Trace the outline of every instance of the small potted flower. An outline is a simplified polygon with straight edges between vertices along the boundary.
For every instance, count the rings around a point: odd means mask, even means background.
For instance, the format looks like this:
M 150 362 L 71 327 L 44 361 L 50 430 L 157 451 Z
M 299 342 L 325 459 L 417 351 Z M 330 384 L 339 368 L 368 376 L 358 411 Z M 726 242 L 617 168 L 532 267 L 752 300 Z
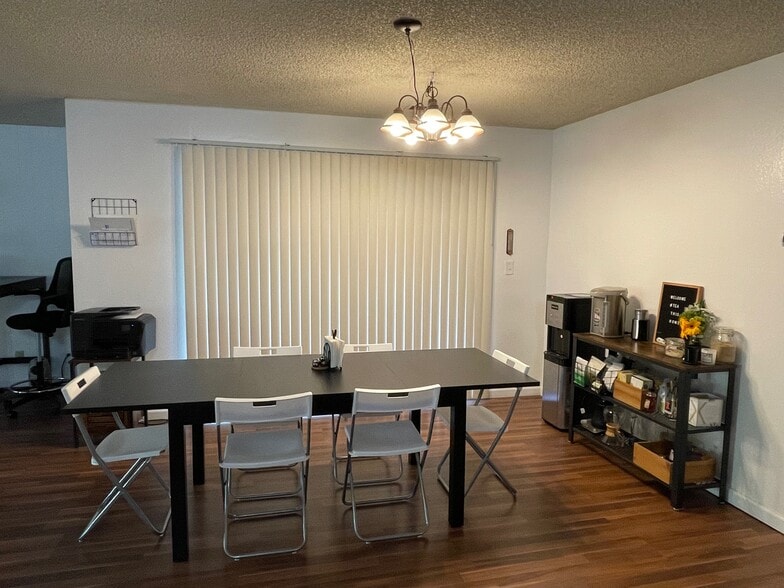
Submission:
M 690 305 L 686 307 L 679 317 L 680 334 L 685 343 L 685 352 L 683 362 L 690 364 L 697 364 L 699 360 L 701 341 L 707 334 L 712 325 L 716 321 L 716 316 L 706 308 L 704 300 L 701 300 L 696 303 Z

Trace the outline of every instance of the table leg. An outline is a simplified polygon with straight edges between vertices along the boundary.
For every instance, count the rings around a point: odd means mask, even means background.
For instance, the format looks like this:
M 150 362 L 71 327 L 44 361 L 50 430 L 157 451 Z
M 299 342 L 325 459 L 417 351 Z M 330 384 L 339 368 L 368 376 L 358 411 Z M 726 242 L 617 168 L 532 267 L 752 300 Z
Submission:
M 185 440 L 185 429 L 184 415 L 178 410 L 169 408 L 169 457 L 171 508 L 172 557 L 175 562 L 188 561 L 189 557 L 188 530 L 187 479 Z
M 193 423 L 191 428 L 192 448 L 192 473 L 194 485 L 203 485 L 205 481 L 204 437 L 203 423 Z
M 465 462 L 466 406 L 466 394 L 464 390 L 461 395 L 457 394 L 456 403 L 451 407 L 450 440 L 449 489 L 448 515 L 450 527 L 462 527 L 464 522 Z

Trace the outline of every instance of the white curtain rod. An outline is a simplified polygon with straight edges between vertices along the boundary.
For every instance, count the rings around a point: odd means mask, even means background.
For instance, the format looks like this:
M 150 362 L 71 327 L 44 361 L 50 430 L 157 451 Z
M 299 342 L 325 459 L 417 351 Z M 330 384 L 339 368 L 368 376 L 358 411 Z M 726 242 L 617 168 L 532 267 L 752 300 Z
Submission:
M 270 149 L 290 151 L 298 151 L 324 153 L 332 153 L 358 155 L 368 155 L 402 157 L 416 157 L 427 158 L 498 162 L 501 158 L 486 156 L 465 156 L 446 154 L 417 153 L 398 151 L 364 150 L 298 146 L 286 144 L 269 144 L 199 140 L 191 139 L 160 139 L 158 143 L 177 145 L 195 145 L 219 147 L 231 147 L 265 149 Z

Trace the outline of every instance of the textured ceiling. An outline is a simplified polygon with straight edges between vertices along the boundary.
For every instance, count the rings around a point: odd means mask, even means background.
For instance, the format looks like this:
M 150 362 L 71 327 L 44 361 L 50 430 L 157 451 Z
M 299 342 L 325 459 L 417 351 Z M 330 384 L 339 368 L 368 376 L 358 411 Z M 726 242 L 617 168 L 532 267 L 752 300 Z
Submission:
M 784 51 L 784 0 L 442 0 L 389 2 L 361 0 L 0 0 L 0 123 L 24 116 L 23 124 L 48 124 L 63 118 L 62 97 L 233 107 L 265 110 L 385 118 L 412 86 L 406 38 L 390 24 L 398 16 L 413 16 L 423 21 L 423 29 L 413 35 L 420 93 L 433 70 L 442 99 L 456 93 L 465 95 L 476 116 L 486 125 L 552 129 L 734 67 Z

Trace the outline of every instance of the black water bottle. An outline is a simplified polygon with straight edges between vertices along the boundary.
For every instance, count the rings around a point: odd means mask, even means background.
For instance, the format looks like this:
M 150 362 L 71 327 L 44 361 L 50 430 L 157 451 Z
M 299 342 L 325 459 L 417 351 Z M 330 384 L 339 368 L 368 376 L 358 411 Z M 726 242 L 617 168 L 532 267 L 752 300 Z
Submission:
M 638 341 L 648 341 L 648 326 L 649 322 L 647 316 L 647 310 L 641 309 L 635 310 L 635 315 L 632 324 L 631 339 Z

